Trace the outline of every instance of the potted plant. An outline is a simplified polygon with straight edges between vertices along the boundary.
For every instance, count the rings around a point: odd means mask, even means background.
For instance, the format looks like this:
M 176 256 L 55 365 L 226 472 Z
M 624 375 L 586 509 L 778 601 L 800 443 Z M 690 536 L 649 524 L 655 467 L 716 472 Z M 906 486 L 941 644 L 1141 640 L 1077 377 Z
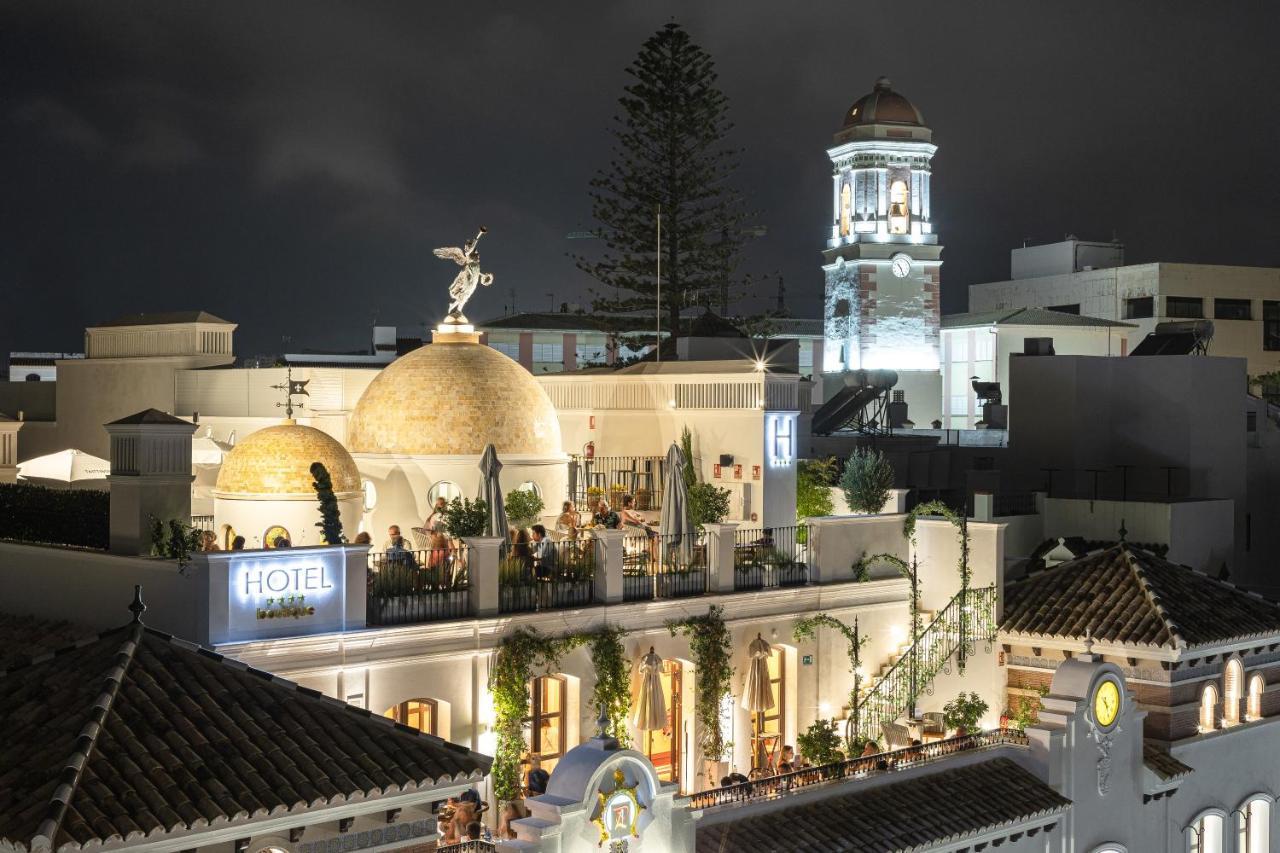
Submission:
M 515 489 L 505 497 L 504 506 L 510 526 L 520 529 L 530 527 L 537 522 L 544 509 L 544 502 L 538 494 L 530 489 Z
M 817 719 L 802 733 L 797 736 L 797 747 L 801 755 L 813 765 L 818 766 L 832 764 L 838 761 L 843 743 L 836 720 Z
M 952 700 L 943 706 L 944 726 L 949 729 L 954 729 L 957 736 L 962 736 L 977 730 L 978 721 L 989 709 L 988 704 L 975 692 L 967 692 L 962 691 Z

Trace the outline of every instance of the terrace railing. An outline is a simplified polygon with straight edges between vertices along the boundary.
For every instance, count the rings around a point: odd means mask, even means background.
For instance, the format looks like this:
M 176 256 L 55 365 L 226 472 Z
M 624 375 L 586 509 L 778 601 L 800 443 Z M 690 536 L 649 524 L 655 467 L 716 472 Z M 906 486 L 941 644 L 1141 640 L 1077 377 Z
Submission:
M 809 527 L 804 525 L 776 528 L 749 528 L 736 530 L 733 558 L 734 574 L 734 590 L 739 591 L 804 585 L 808 580 L 808 553 Z
M 471 615 L 469 573 L 470 547 L 459 542 L 448 547 L 428 550 L 398 550 L 369 552 L 368 561 L 368 583 L 366 623 L 371 626 L 410 624 L 465 618 Z
M 678 536 L 667 534 L 644 535 L 640 534 L 624 537 L 623 578 L 624 601 L 633 601 L 678 598 L 705 594 L 708 586 L 708 562 L 705 534 Z
M 660 509 L 666 473 L 665 456 L 602 456 L 588 457 L 576 455 L 571 457 L 569 465 L 569 499 L 574 501 L 579 510 L 586 510 L 591 498 L 605 497 L 615 510 L 621 508 L 623 496 L 631 495 L 635 501 L 635 509 L 641 512 Z
M 980 639 L 989 644 L 994 640 L 996 628 L 995 611 L 996 596 L 994 586 L 962 589 L 921 633 L 909 649 L 858 701 L 850 718 L 850 727 L 855 735 L 875 740 L 883 722 L 895 720 L 914 705 L 915 700 L 940 671 L 949 668 L 952 657 L 959 655 L 963 671 L 963 657 L 973 654 L 976 640 Z
M 515 613 L 580 608 L 594 604 L 597 561 L 594 540 L 585 538 L 555 542 L 544 540 L 542 553 L 546 555 L 542 560 L 536 560 L 534 543 L 504 544 L 500 552 L 499 575 L 499 613 Z
M 190 518 L 190 526 L 194 529 L 201 531 L 214 531 L 215 527 L 214 519 L 214 515 L 192 515 Z
M 703 809 L 726 805 L 735 805 L 776 798 L 798 789 L 824 783 L 889 773 L 945 759 L 955 754 L 1005 745 L 1027 746 L 1026 735 L 1015 729 L 996 729 L 991 731 L 959 736 L 930 743 L 799 770 L 693 794 L 689 802 L 689 809 Z
M 474 840 L 450 844 L 442 845 L 435 848 L 436 853 L 490 853 L 497 849 L 493 842 L 481 840 Z

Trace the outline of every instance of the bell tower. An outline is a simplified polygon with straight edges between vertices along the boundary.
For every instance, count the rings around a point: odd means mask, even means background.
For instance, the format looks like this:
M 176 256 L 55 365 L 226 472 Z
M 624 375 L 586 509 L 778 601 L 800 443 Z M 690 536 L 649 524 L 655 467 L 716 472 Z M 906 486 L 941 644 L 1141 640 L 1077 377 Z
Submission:
M 918 109 L 881 76 L 871 92 L 851 105 L 828 153 L 834 170 L 830 235 L 823 253 L 825 281 L 823 370 L 830 373 L 862 369 L 888 369 L 900 372 L 939 370 L 939 279 L 941 250 L 931 217 L 931 159 L 937 149 Z

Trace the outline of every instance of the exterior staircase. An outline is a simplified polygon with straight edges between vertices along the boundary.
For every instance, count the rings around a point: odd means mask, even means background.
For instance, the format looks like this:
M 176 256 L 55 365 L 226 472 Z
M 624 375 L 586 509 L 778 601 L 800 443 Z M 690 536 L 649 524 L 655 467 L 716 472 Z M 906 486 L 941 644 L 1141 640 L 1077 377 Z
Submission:
M 914 701 L 939 672 L 948 666 L 953 657 L 966 657 L 972 654 L 977 640 L 989 644 L 994 640 L 996 631 L 995 608 L 996 598 L 994 586 L 959 591 L 941 612 L 920 611 L 922 629 L 915 643 L 905 643 L 882 664 L 878 673 L 864 680 L 858 695 L 856 709 L 846 709 L 850 719 L 850 734 L 873 739 L 879 736 L 881 721 L 896 720 L 909 710 Z

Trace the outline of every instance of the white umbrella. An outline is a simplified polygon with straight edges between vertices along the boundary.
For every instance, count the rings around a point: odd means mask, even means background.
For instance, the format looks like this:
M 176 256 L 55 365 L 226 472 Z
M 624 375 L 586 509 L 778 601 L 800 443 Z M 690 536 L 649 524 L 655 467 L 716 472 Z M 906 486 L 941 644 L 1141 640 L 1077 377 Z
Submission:
M 480 467 L 482 478 L 478 497 L 484 500 L 489 507 L 487 536 L 506 538 L 509 534 L 509 528 L 500 481 L 501 462 L 497 458 L 495 446 L 491 443 L 486 446 L 481 458 Z
M 686 566 L 692 562 L 692 549 L 696 532 L 690 519 L 687 490 L 682 474 L 685 461 L 680 447 L 673 442 L 666 456 L 665 464 L 667 473 L 664 485 L 659 527 L 665 547 L 675 552 L 675 563 Z
M 742 704 L 744 709 L 754 713 L 766 712 L 773 709 L 776 703 L 773 695 L 768 664 L 772 651 L 770 644 L 759 635 L 749 644 L 748 651 L 751 660 L 747 670 Z
M 76 449 L 68 449 L 32 459 L 18 464 L 18 478 L 26 480 L 41 480 L 64 484 L 83 483 L 91 481 L 105 481 L 110 472 L 110 465 L 108 461 Z
M 221 464 L 223 458 L 232 448 L 231 444 L 214 439 L 211 435 L 211 429 L 206 428 L 205 434 L 200 436 L 192 436 L 192 464 L 209 464 L 216 465 Z
M 639 731 L 652 731 L 664 729 L 667 724 L 667 712 L 661 678 L 663 660 L 651 647 L 648 653 L 641 658 L 640 663 L 641 677 L 633 722 Z

